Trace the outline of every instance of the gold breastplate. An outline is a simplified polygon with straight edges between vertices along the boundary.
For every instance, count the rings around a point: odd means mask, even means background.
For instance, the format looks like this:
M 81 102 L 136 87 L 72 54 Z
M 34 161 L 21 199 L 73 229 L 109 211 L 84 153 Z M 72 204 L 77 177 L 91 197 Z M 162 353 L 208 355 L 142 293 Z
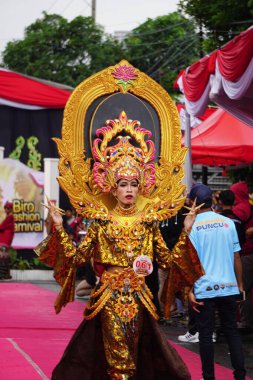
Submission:
M 115 249 L 126 252 L 127 257 L 130 258 L 133 256 L 133 250 L 141 249 L 142 243 L 145 233 L 145 228 L 143 224 L 143 214 L 136 207 L 129 210 L 123 210 L 117 206 L 111 213 L 110 218 L 110 222 L 107 226 L 107 235 L 109 240 L 114 242 Z

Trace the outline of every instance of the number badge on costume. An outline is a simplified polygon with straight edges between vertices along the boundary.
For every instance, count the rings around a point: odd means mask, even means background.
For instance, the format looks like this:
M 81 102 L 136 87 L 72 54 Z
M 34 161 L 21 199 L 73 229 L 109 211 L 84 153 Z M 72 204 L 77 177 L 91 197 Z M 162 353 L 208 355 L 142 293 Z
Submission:
M 133 268 L 135 273 L 140 276 L 147 276 L 151 274 L 153 270 L 153 265 L 151 260 L 148 256 L 144 255 L 140 255 L 134 260 L 133 264 Z

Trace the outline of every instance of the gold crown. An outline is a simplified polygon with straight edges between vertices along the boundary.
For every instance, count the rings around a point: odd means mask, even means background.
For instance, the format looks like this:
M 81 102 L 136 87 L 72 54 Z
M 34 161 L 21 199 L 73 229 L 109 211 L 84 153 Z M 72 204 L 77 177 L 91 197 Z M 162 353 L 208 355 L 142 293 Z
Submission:
M 93 156 L 95 160 L 93 170 L 95 182 L 103 192 L 108 192 L 116 186 L 117 182 L 121 179 L 137 179 L 140 185 L 141 192 L 145 194 L 151 190 L 155 184 L 155 166 L 153 162 L 155 151 L 154 143 L 150 140 L 145 141 L 145 136 L 151 137 L 152 133 L 140 127 L 140 122 L 136 120 L 132 120 L 128 119 L 126 114 L 123 110 L 117 119 L 106 121 L 106 125 L 96 131 L 97 136 L 102 135 L 103 139 L 98 138 L 94 140 L 93 147 Z M 115 136 L 119 143 L 112 146 L 107 146 Z M 129 142 L 133 137 L 140 147 L 140 148 L 133 145 Z M 129 134 L 125 136 L 117 135 L 124 131 Z

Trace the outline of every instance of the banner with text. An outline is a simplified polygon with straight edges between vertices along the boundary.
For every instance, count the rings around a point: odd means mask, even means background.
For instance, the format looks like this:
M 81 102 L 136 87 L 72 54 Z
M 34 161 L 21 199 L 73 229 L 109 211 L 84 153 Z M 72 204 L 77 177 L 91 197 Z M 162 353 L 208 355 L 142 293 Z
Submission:
M 19 161 L 7 158 L 0 161 L 0 222 L 5 218 L 4 206 L 5 202 L 9 201 L 13 202 L 13 212 L 15 223 L 15 235 L 11 246 L 16 249 L 34 248 L 43 238 L 43 207 L 40 203 L 43 201 L 44 181 L 44 173 L 31 169 Z

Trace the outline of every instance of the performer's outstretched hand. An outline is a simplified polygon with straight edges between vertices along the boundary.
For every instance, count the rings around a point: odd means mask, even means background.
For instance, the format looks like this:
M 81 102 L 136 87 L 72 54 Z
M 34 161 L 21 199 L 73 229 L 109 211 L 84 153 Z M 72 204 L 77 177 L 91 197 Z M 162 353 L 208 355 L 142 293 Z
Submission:
M 184 221 L 184 228 L 186 233 L 189 234 L 190 234 L 192 226 L 193 225 L 196 218 L 197 213 L 200 208 L 205 204 L 203 203 L 198 206 L 196 206 L 196 199 L 195 199 L 191 207 L 189 207 L 185 206 L 186 209 L 190 211 L 186 214 L 183 214 L 187 216 L 186 217 Z
M 42 203 L 43 206 L 47 208 L 56 228 L 57 229 L 61 228 L 63 223 L 62 215 L 66 214 L 65 213 L 65 211 L 56 206 L 52 201 L 51 202 L 47 196 L 46 195 L 48 205 L 46 205 Z

